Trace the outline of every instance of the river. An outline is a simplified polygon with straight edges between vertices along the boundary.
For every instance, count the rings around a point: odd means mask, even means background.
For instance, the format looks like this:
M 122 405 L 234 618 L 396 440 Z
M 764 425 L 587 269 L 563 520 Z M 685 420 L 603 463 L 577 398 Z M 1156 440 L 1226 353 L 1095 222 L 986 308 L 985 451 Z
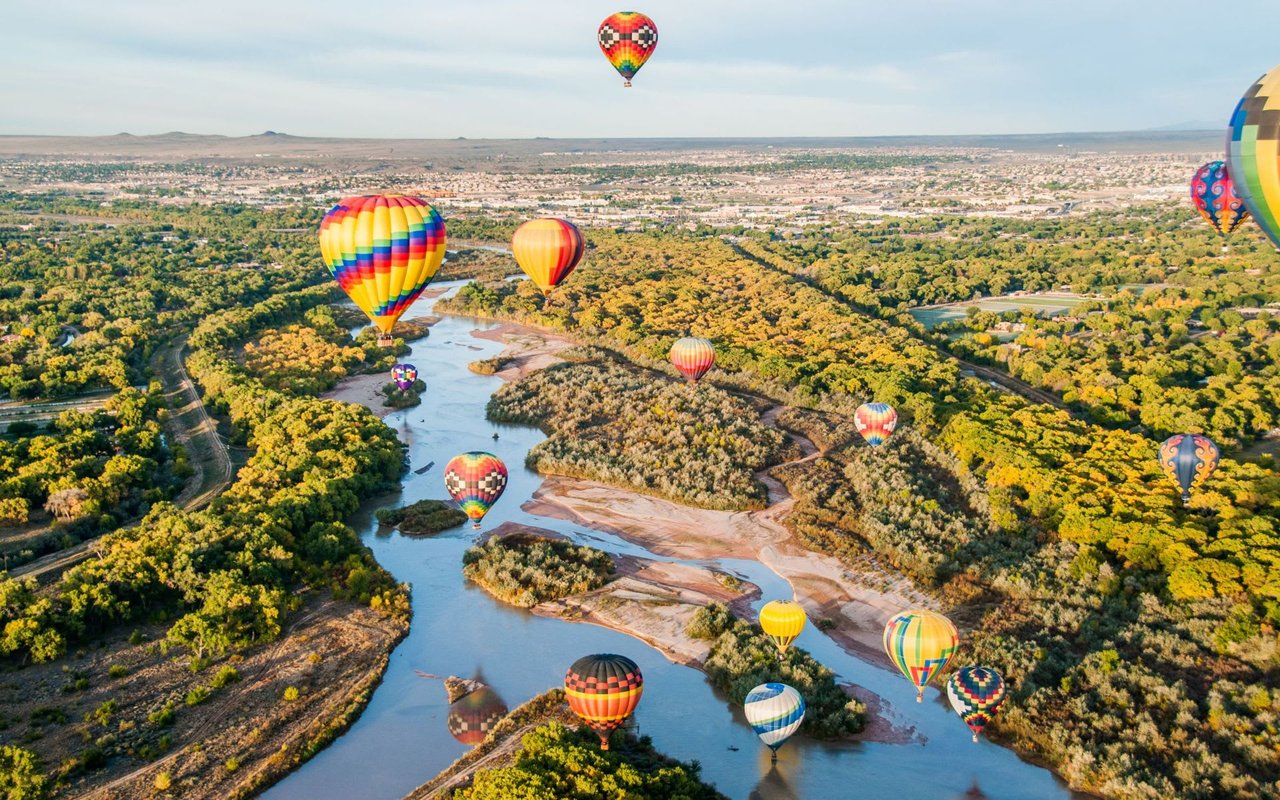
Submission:
M 511 708 L 562 682 L 566 667 L 580 656 L 597 652 L 621 652 L 639 663 L 645 678 L 645 694 L 636 715 L 639 728 L 667 755 L 702 764 L 702 777 L 731 798 L 830 800 L 853 797 L 916 800 L 987 797 L 996 800 L 1086 797 L 1071 792 L 1052 774 L 983 739 L 976 745 L 937 689 L 928 689 L 924 704 L 914 703 L 914 688 L 887 667 L 851 655 L 811 624 L 796 642 L 848 682 L 859 684 L 889 700 L 885 709 L 897 727 L 915 729 L 911 744 L 823 743 L 796 736 L 781 749 L 775 767 L 736 706 L 711 687 L 700 671 L 668 662 L 661 653 L 632 637 L 596 626 L 543 617 L 499 603 L 461 577 L 461 556 L 476 537 L 469 524 L 432 537 L 406 537 L 377 526 L 374 509 L 444 496 L 441 469 L 451 456 L 467 450 L 489 450 L 504 460 L 511 474 L 505 494 L 483 521 L 488 530 L 508 520 L 553 530 L 607 551 L 669 561 L 621 539 L 563 521 L 530 515 L 521 509 L 542 481 L 523 465 L 526 452 L 546 437 L 535 428 L 494 424 L 485 419 L 485 403 L 502 381 L 468 371 L 467 363 L 501 353 L 503 345 L 470 335 L 494 324 L 446 315 L 408 356 L 428 385 L 424 405 L 387 415 L 386 421 L 409 447 L 411 466 L 399 493 L 372 502 L 350 521 L 386 569 L 412 587 L 413 622 L 409 634 L 392 654 L 385 678 L 356 724 L 330 746 L 262 796 L 270 800 L 398 800 L 469 750 L 449 733 L 447 699 L 441 683 L 417 673 L 481 677 Z M 724 559 L 694 563 L 720 567 L 760 586 L 766 599 L 792 597 L 788 583 L 756 561 Z M 435 300 L 421 300 L 416 311 L 430 314 Z M 435 462 L 423 475 L 412 471 Z

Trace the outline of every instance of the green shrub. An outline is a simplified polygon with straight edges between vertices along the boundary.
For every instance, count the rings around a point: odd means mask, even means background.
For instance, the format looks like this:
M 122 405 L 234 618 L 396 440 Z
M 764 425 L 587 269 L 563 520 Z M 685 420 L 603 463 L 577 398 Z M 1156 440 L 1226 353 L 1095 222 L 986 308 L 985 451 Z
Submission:
M 468 549 L 463 556 L 463 574 L 500 600 L 522 607 L 530 607 L 546 601 L 595 590 L 604 585 L 615 566 L 609 555 L 593 548 L 531 535 L 492 538 L 486 543 Z
M 462 524 L 467 520 L 466 514 L 456 508 L 438 500 L 423 500 L 408 506 L 396 509 L 381 509 L 376 512 L 377 519 L 382 525 L 397 526 L 402 533 L 417 535 L 430 534 Z

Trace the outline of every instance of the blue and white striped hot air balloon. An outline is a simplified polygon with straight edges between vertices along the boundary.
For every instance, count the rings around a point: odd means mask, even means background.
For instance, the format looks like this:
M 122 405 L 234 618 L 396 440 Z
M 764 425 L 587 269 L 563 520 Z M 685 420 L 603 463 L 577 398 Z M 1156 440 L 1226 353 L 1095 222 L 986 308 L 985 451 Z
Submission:
M 773 751 L 773 760 L 776 761 L 776 750 L 792 736 L 802 723 L 805 713 L 805 701 L 797 690 L 787 685 L 778 683 L 767 683 L 754 687 L 747 696 L 744 703 L 745 716 L 763 743 Z

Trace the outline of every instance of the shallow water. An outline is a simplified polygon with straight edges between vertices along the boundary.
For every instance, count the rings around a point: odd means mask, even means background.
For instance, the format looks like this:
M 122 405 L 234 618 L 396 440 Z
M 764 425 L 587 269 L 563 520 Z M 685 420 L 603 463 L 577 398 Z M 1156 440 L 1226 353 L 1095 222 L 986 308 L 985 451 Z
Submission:
M 796 642 L 846 680 L 885 697 L 886 711 L 897 727 L 915 729 L 911 744 L 823 743 L 796 736 L 780 750 L 776 768 L 737 708 L 711 687 L 700 671 L 671 663 L 644 642 L 597 626 L 541 617 L 499 603 L 461 577 L 461 555 L 476 537 L 469 525 L 430 538 L 412 538 L 378 529 L 372 509 L 445 496 L 441 472 L 448 459 L 463 450 L 490 450 L 505 461 L 511 474 L 505 494 L 483 522 L 487 530 L 509 520 L 553 530 L 609 551 L 674 562 L 610 535 L 558 520 L 530 515 L 519 509 L 542 481 L 523 466 L 525 452 L 545 437 L 536 429 L 490 423 L 484 417 L 485 404 L 501 380 L 469 372 L 467 363 L 500 353 L 503 345 L 469 335 L 494 324 L 447 315 L 408 356 L 429 386 L 423 406 L 390 414 L 385 420 L 409 446 L 411 465 L 400 493 L 381 499 L 351 520 L 384 567 L 412 587 L 413 621 L 409 635 L 392 654 L 385 679 L 354 726 L 306 765 L 262 795 L 270 800 L 398 800 L 470 749 L 449 733 L 447 699 L 441 683 L 416 673 L 482 677 L 511 708 L 560 683 L 568 665 L 583 654 L 619 652 L 637 661 L 645 677 L 645 694 L 636 716 L 640 728 L 668 756 L 701 762 L 704 778 L 732 798 L 896 798 L 903 800 L 974 797 L 1008 800 L 1075 797 L 1047 770 L 1022 762 L 1010 751 L 983 740 L 977 744 L 937 690 L 927 690 L 924 704 L 914 702 L 914 689 L 896 673 L 850 654 L 811 625 Z M 755 560 L 725 559 L 695 563 L 718 566 L 760 586 L 766 599 L 792 596 L 788 583 Z M 411 472 L 431 462 L 435 465 L 421 476 Z

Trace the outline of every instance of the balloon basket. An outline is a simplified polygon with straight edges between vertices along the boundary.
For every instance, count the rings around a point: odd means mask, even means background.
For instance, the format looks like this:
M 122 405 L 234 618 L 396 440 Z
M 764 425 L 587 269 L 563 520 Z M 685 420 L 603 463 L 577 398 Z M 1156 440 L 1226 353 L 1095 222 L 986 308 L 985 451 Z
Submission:
M 771 763 L 776 764 L 778 760 L 777 753 L 776 749 L 771 749 Z
M 976 744 L 979 740 L 978 734 L 976 733 L 975 732 L 972 736 L 972 742 Z
M 393 346 L 394 340 L 390 334 L 383 333 L 379 333 L 377 340 L 377 344 L 381 347 L 388 348 Z
M 624 88 L 631 88 L 632 84 L 630 80 L 624 80 Z
M 481 523 L 478 521 L 472 523 L 472 529 L 477 531 L 481 530 Z

